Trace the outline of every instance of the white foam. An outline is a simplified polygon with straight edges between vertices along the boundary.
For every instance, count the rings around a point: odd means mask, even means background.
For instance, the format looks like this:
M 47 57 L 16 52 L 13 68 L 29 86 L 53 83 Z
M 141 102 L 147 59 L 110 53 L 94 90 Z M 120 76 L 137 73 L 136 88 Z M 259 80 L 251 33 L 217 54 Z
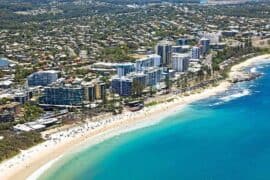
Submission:
M 257 72 L 257 68 L 255 67 L 254 67 L 250 69 L 251 74 L 252 73 L 256 73 Z
M 219 101 L 215 103 L 209 105 L 210 107 L 217 106 L 225 103 L 223 102 L 225 101 Z
M 232 94 L 228 96 L 222 97 L 219 99 L 225 102 L 227 102 L 241 97 L 246 96 L 251 94 L 250 90 L 246 89 L 244 89 L 244 90 L 238 93 Z
M 267 65 L 262 66 L 264 65 L 259 65 L 258 64 L 257 69 L 261 69 L 265 67 L 267 67 Z

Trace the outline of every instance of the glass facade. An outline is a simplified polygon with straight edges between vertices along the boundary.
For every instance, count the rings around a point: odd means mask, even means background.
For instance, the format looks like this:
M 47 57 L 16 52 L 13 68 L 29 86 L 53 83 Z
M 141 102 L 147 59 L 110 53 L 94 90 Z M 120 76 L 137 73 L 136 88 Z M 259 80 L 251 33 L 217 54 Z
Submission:
M 132 95 L 132 86 L 133 84 L 131 79 L 125 78 L 116 78 L 112 80 L 112 84 L 111 85 L 113 94 L 114 93 L 116 93 L 120 95 L 121 96 L 128 96 Z
M 58 72 L 56 71 L 39 71 L 41 72 L 36 72 L 28 76 L 27 79 L 28 86 L 46 86 L 56 81 L 57 81 L 58 77 Z

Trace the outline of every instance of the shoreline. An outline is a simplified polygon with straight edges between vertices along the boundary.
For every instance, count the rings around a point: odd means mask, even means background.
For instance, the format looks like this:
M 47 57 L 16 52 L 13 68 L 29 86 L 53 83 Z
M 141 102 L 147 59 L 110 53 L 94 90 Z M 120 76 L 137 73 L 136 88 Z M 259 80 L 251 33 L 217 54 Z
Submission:
M 171 95 L 170 97 L 175 99 L 171 102 L 168 102 L 149 107 L 145 107 L 143 110 L 136 112 L 125 112 L 119 115 L 109 117 L 99 122 L 89 122 L 51 135 L 51 139 L 29 149 L 10 159 L 5 161 L 0 164 L 0 179 L 35 179 L 44 172 L 49 169 L 51 165 L 58 161 L 61 157 L 73 152 L 79 151 L 83 148 L 92 146 L 117 135 L 130 131 L 155 124 L 163 118 L 181 110 L 184 107 L 193 102 L 200 100 L 205 99 L 227 90 L 231 87 L 232 83 L 228 82 L 228 79 L 220 82 L 218 86 L 205 89 L 201 92 L 187 96 Z M 266 54 L 248 59 L 232 67 L 229 73 L 229 78 L 234 76 L 242 72 L 243 68 L 250 66 L 255 63 L 259 63 L 270 62 L 270 54 Z

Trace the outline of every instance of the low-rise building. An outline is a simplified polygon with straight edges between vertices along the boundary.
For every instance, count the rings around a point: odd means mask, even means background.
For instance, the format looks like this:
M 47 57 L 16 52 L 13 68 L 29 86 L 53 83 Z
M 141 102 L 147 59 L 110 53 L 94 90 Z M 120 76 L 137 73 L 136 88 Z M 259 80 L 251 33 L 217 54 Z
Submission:
M 15 92 L 14 97 L 14 101 L 20 103 L 20 104 L 24 104 L 28 101 L 29 101 L 30 98 L 29 93 L 28 91 L 22 91 L 18 92 Z
M 5 89 L 11 88 L 11 85 L 14 83 L 10 80 L 6 80 L 4 81 L 0 81 L 0 88 Z
M 37 120 L 32 122 L 28 122 L 23 124 L 18 124 L 14 126 L 13 125 L 13 130 L 16 131 L 22 131 L 26 132 L 33 131 L 42 131 L 46 129 L 46 128 L 51 126 L 55 124 L 57 124 L 61 122 L 59 119 L 55 118 L 41 118 Z
M 14 121 L 15 117 L 19 115 L 20 111 L 20 107 L 21 107 L 19 103 L 13 102 L 12 103 L 4 104 L 5 105 L 0 105 L 0 123 L 3 122 L 7 122 Z

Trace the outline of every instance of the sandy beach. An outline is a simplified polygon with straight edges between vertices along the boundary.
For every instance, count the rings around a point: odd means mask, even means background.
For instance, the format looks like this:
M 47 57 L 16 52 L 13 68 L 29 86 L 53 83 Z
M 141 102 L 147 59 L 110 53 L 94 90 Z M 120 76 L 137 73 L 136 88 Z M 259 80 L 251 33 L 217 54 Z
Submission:
M 137 112 L 125 112 L 119 115 L 111 116 L 97 122 L 89 122 L 52 134 L 45 142 L 22 152 L 18 155 L 10 159 L 5 161 L 0 164 L 0 179 L 14 179 L 18 180 L 23 179 L 36 179 L 54 163 L 64 156 L 64 155 L 101 142 L 106 139 L 132 130 L 154 124 L 161 120 L 162 118 L 180 110 L 187 105 L 195 101 L 207 98 L 223 92 L 230 88 L 231 84 L 228 80 L 221 81 L 218 86 L 206 89 L 201 92 L 187 96 L 173 95 L 169 98 L 174 98 L 174 101 L 159 104 L 154 106 L 144 108 L 144 109 Z M 232 67 L 229 74 L 229 78 L 241 73 L 244 68 L 250 66 L 255 63 L 262 63 L 270 61 L 270 54 L 259 56 L 245 61 Z

